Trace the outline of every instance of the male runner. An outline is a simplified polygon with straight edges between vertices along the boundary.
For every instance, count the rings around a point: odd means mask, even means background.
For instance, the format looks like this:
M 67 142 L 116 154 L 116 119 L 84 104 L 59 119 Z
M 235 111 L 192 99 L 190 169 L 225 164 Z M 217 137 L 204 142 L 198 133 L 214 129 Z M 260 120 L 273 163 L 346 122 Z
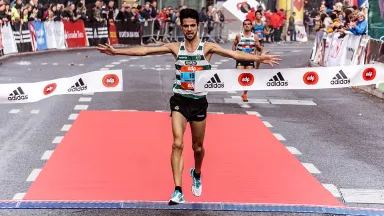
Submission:
M 189 170 L 192 180 L 192 193 L 196 196 L 200 196 L 202 192 L 201 177 L 201 168 L 205 152 L 203 144 L 205 133 L 207 111 L 208 103 L 206 98 L 207 92 L 194 92 L 194 73 L 199 70 L 211 70 L 210 60 L 213 54 L 217 54 L 226 57 L 235 59 L 239 61 L 255 61 L 270 65 L 277 64 L 280 59 L 276 56 L 271 56 L 266 53 L 261 56 L 256 56 L 243 52 L 224 49 L 214 43 L 206 42 L 202 42 L 197 34 L 199 25 L 199 15 L 196 10 L 187 8 L 180 11 L 180 15 L 181 27 L 184 33 L 185 41 L 166 44 L 158 47 L 148 47 L 140 46 L 132 48 L 122 49 L 115 49 L 109 44 L 103 45 L 99 45 L 98 50 L 109 55 L 118 55 L 139 56 L 165 54 L 172 53 L 176 59 L 175 67 L 176 71 L 176 79 L 173 88 L 174 95 L 170 99 L 170 103 L 172 123 L 173 140 L 171 158 L 171 164 L 175 188 L 172 196 L 169 201 L 169 205 L 173 205 L 185 202 L 182 190 L 182 174 L 184 166 L 182 152 L 184 147 L 183 138 L 187 122 L 190 122 L 192 137 L 192 146 L 194 151 L 195 167 Z
M 240 32 L 242 33 L 236 35 L 236 37 L 232 46 L 232 50 L 236 51 L 235 50 L 247 53 L 256 55 L 257 51 L 257 49 L 262 49 L 257 34 L 252 33 L 252 21 L 248 19 L 247 19 L 243 21 L 243 32 Z M 254 60 L 250 60 L 252 61 L 236 61 L 236 68 L 239 69 L 251 69 L 255 68 L 255 65 Z M 247 91 L 244 91 L 242 98 L 244 102 L 248 102 L 247 97 Z

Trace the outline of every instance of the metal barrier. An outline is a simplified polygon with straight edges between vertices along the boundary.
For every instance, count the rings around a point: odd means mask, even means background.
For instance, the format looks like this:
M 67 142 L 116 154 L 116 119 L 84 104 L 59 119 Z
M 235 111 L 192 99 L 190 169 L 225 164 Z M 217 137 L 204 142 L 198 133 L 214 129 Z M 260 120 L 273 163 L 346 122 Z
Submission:
M 160 40 L 165 43 L 178 42 L 184 40 L 184 34 L 180 26 L 175 23 L 167 21 L 157 20 L 145 21 L 141 21 L 142 31 L 142 41 L 146 43 L 152 42 L 158 44 Z M 229 32 L 227 26 L 228 23 L 226 22 L 221 23 L 217 22 L 212 23 L 209 27 L 208 23 L 200 22 L 198 32 L 199 37 L 206 41 L 217 43 L 224 43 L 228 40 L 229 36 Z

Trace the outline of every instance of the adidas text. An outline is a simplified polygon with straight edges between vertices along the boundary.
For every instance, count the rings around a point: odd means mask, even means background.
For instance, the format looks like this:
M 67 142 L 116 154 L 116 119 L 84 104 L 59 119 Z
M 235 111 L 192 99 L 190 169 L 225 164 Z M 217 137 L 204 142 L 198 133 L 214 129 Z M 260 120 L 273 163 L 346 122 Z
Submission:
M 224 88 L 224 83 L 208 83 L 210 84 L 205 84 L 204 87 L 207 88 Z
M 87 86 L 81 86 L 77 87 L 72 87 L 68 89 L 68 92 L 72 92 L 81 91 L 87 90 Z
M 20 100 L 27 100 L 28 99 L 28 95 L 18 95 L 14 96 L 9 96 L 8 99 L 9 101 Z
M 338 80 L 333 80 L 330 82 L 332 86 L 333 85 L 337 85 L 340 84 L 338 85 L 345 84 L 350 84 L 350 79 L 336 79 Z
M 286 81 L 274 81 L 270 82 L 267 82 L 267 86 L 288 86 L 288 82 Z

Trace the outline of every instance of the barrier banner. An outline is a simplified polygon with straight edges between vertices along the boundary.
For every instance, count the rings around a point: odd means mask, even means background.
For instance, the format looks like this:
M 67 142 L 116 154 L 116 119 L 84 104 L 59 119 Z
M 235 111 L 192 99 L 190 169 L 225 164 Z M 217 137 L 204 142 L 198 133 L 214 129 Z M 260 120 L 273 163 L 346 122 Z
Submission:
M 343 88 L 353 86 L 368 85 L 378 83 L 384 79 L 384 64 L 371 64 L 369 65 L 357 65 L 337 67 L 320 67 L 277 69 L 267 69 L 247 70 L 235 69 L 199 71 L 195 73 L 195 91 L 198 92 L 240 91 L 249 90 L 272 90 L 295 89 L 314 89 Z M 194 71 L 192 66 L 191 71 Z
M 301 21 L 296 21 L 295 24 L 296 40 L 299 42 L 306 42 L 308 41 L 307 34 L 305 30 L 305 27 Z M 290 41 L 290 33 L 291 32 L 287 31 L 286 36 L 286 41 Z
M 374 40 L 370 40 L 367 47 L 366 62 L 368 64 L 377 63 L 380 57 L 380 49 L 383 43 L 383 41 Z
M 109 35 L 110 43 L 111 45 L 118 44 L 119 42 L 117 37 L 117 33 L 115 24 L 114 22 L 110 22 L 109 25 Z
M 33 22 L 29 22 L 30 31 L 32 38 L 32 43 L 34 52 L 35 51 L 45 50 L 48 49 L 47 45 L 46 34 L 44 26 L 44 23 L 35 21 L 31 21 Z
M 18 23 L 15 23 L 11 25 L 14 37 L 15 42 L 17 46 L 17 49 L 19 53 L 25 52 L 29 52 L 33 51 L 32 44 L 31 36 L 28 25 L 29 26 L 28 22 L 22 24 Z
M 0 84 L 0 104 L 15 103 L 29 103 L 39 101 L 46 98 L 57 95 L 74 94 L 80 94 L 92 92 L 108 92 L 123 91 L 123 83 L 122 70 L 110 70 L 108 71 L 95 71 L 82 74 L 66 78 L 61 78 L 53 80 L 31 83 L 22 83 Z
M 5 47 L 3 47 L 2 38 L 2 28 L 0 28 L 0 50 L 1 50 Z M 1 51 L 0 53 L 1 56 Z
M 141 27 L 140 23 L 124 22 L 115 22 L 118 39 L 119 44 L 125 44 L 136 45 L 140 45 L 141 43 Z
M 2 25 L 2 38 L 4 50 L 3 51 L 5 55 L 8 54 L 16 53 L 18 52 L 13 33 L 11 26 L 11 25 L 9 22 Z
M 71 48 L 76 47 L 85 47 L 87 44 L 85 32 L 84 22 L 82 20 L 78 20 L 74 22 L 63 20 L 62 21 L 64 25 L 65 37 L 67 45 L 67 47 Z
M 66 47 L 65 42 L 66 44 L 65 35 L 64 26 L 63 22 L 59 21 L 45 21 L 44 24 L 45 31 L 46 33 L 47 45 L 48 49 L 66 49 Z
M 347 43 L 347 47 L 346 48 L 344 64 L 342 65 L 350 65 L 354 64 L 354 61 L 356 57 L 357 50 L 358 50 L 361 38 L 361 36 L 349 35 Z
M 340 34 L 339 33 L 335 33 L 334 32 L 332 41 L 330 45 L 330 48 L 328 56 L 328 66 L 341 66 L 344 64 L 345 60 L 345 56 L 347 48 L 348 38 L 349 40 L 349 35 L 347 35 L 343 38 L 339 38 Z
M 96 46 L 99 44 L 104 44 L 108 42 L 108 28 L 106 23 L 95 22 L 84 22 L 86 35 L 88 40 L 89 46 Z

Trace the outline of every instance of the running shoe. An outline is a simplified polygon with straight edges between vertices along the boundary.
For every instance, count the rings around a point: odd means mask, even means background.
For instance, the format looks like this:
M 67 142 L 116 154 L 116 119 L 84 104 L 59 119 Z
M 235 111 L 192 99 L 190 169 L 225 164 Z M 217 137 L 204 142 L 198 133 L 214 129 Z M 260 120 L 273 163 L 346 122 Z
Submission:
M 175 190 L 173 194 L 172 195 L 171 199 L 169 201 L 169 205 L 175 205 L 185 203 L 184 196 L 179 190 Z
M 201 178 L 195 178 L 193 172 L 194 174 L 195 169 L 193 167 L 190 171 L 190 174 L 192 178 L 192 191 L 193 195 L 197 196 L 198 198 L 201 195 L 202 191 L 202 189 Z
M 247 95 L 245 94 L 242 95 L 243 102 L 248 102 Z

